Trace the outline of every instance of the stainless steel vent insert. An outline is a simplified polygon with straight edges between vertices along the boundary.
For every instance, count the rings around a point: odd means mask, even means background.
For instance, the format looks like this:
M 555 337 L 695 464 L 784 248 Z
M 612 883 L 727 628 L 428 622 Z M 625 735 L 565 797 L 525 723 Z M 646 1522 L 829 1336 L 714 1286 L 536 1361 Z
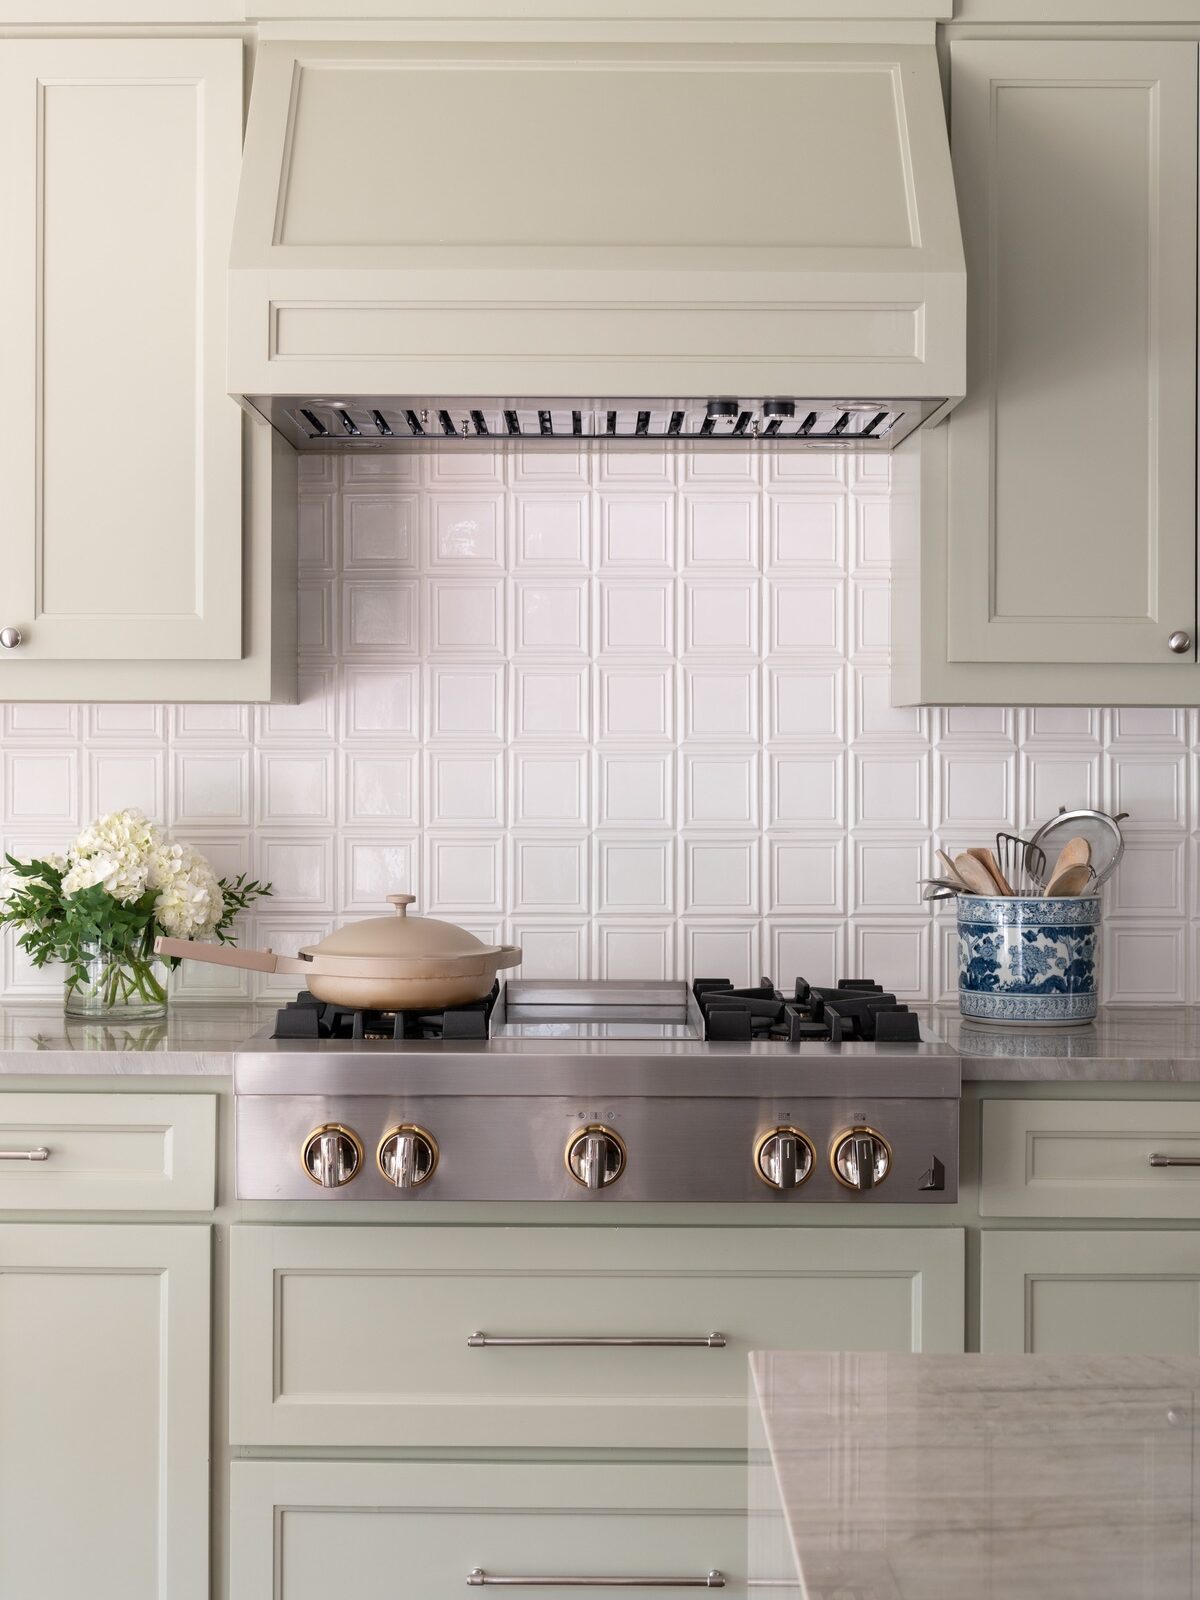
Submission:
M 618 445 L 622 447 L 763 448 L 890 451 L 941 406 L 938 400 L 856 400 L 772 398 L 760 399 L 733 398 L 673 400 L 644 398 L 600 400 L 366 396 L 345 397 L 249 396 L 250 403 L 298 450 L 407 450 L 415 448 L 494 448 L 508 444 L 572 448 L 584 443 Z

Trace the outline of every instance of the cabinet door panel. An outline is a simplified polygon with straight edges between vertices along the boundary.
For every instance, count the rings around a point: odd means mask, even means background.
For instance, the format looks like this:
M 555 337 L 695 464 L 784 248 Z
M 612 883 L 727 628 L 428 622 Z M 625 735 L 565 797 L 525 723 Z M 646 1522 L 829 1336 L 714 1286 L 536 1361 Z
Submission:
M 683 1465 L 480 1463 L 236 1462 L 232 1469 L 231 1600 L 326 1600 L 335 1595 L 457 1600 L 474 1568 L 496 1576 L 628 1576 L 704 1578 L 714 1568 L 723 1574 L 725 1600 L 745 1597 L 745 1467 L 699 1463 Z M 581 1592 L 577 1585 L 546 1585 L 535 1590 L 547 1600 L 568 1600 Z M 586 1592 L 615 1599 L 630 1588 L 588 1584 Z
M 0 1594 L 7 1596 L 88 1596 L 100 1600 L 208 1600 L 209 1338 L 210 1248 L 207 1226 L 66 1226 L 25 1223 L 0 1227 Z
M 0 42 L 0 203 L 6 223 L 0 234 L 0 468 L 6 488 L 0 625 L 19 627 L 25 638 L 12 660 L 238 658 L 241 654 L 241 412 L 225 391 L 225 277 L 240 158 L 242 44 L 233 40 L 21 40 Z
M 981 1350 L 990 1353 L 1062 1353 L 1200 1354 L 1200 1242 L 1195 1232 L 985 1232 L 981 1248 Z
M 506 1445 L 518 1416 L 522 1442 L 531 1446 L 744 1447 L 747 1352 L 755 1348 L 958 1350 L 963 1338 L 963 1235 L 951 1229 L 386 1228 L 238 1227 L 231 1231 L 231 1428 L 234 1441 L 250 1445 Z M 470 1347 L 474 1333 L 540 1338 L 693 1338 L 720 1332 L 725 1345 Z
M 1175 629 L 1196 633 L 1196 201 L 1197 47 L 1189 43 L 955 41 L 951 48 L 952 146 L 970 282 L 968 398 L 949 420 L 950 459 L 948 635 L 951 662 L 1195 663 L 1195 649 L 1173 655 L 1166 642 Z

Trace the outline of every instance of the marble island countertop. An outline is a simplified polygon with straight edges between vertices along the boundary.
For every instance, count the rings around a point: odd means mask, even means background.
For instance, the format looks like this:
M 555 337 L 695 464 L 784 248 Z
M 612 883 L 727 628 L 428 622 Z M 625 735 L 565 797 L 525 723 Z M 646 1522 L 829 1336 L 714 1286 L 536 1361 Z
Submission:
M 938 1039 L 961 1058 L 964 1081 L 1200 1083 L 1200 1008 L 1105 1007 L 1094 1024 L 1066 1029 L 1013 1029 L 964 1021 L 953 1007 L 920 1008 L 925 1039 Z M 250 1003 L 174 1001 L 165 1020 L 156 1022 L 96 1022 L 65 1017 L 60 1003 L 30 1000 L 0 1003 L 0 1075 L 122 1076 L 131 1075 L 230 1076 L 230 1055 L 270 1020 L 279 1002 Z
M 813 1354 L 771 1351 L 751 1355 L 750 1585 L 800 1600 L 1099 1600 L 1195 1600 L 1200 1590 L 1192 1558 L 1200 1522 L 1200 1490 L 1192 1460 L 1200 1359 L 1146 1356 L 1066 1357 Z

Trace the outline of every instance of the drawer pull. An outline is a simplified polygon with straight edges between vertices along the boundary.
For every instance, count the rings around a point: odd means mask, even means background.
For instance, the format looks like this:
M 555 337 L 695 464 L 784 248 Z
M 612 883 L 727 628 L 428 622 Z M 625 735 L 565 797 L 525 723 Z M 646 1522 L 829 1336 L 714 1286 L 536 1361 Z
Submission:
M 38 1147 L 33 1149 L 23 1150 L 0 1150 L 0 1161 L 16 1161 L 43 1162 L 48 1160 L 50 1156 L 50 1150 L 46 1147 Z
M 725 1576 L 716 1568 L 704 1576 L 543 1576 L 494 1574 L 477 1567 L 467 1577 L 467 1586 L 562 1587 L 567 1586 L 625 1588 L 722 1588 L 726 1586 Z
M 1167 1154 L 1153 1153 L 1149 1157 L 1149 1165 L 1153 1168 L 1193 1168 L 1200 1167 L 1200 1155 L 1192 1156 L 1175 1156 Z
M 468 1337 L 467 1344 L 469 1348 L 518 1347 L 679 1347 L 725 1348 L 728 1342 L 723 1334 L 715 1332 L 702 1336 L 505 1336 L 477 1332 Z

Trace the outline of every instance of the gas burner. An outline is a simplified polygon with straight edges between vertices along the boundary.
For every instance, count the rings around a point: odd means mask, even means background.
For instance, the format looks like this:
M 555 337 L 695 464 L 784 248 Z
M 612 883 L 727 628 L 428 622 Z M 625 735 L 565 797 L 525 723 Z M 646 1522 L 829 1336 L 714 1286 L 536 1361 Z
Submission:
M 815 987 L 798 977 L 791 996 L 786 996 L 765 976 L 756 987 L 736 988 L 730 980 L 696 979 L 692 989 L 704 1019 L 706 1041 L 852 1042 L 920 1042 L 919 1019 L 893 995 L 871 980 L 844 979 L 834 988 Z
M 407 1011 L 395 1012 L 354 1008 L 322 1002 L 307 991 L 302 991 L 277 1013 L 270 1037 L 274 1039 L 362 1040 L 486 1040 L 489 1035 L 489 1017 L 499 993 L 498 981 L 485 999 L 465 1005 L 428 1012 Z

